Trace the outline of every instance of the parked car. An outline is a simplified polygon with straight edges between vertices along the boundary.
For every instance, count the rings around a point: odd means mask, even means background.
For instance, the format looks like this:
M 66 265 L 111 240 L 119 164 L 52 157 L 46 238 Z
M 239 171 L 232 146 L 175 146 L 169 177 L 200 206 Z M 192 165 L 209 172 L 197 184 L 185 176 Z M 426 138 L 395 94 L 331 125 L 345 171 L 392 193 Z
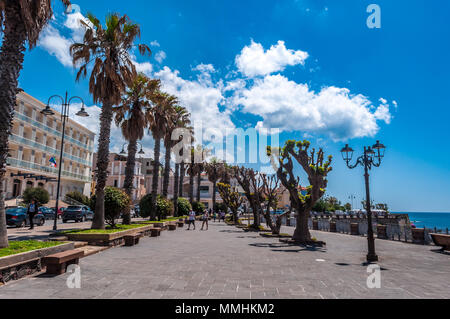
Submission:
M 25 227 L 30 225 L 28 216 L 27 209 L 23 207 L 19 207 L 15 208 L 10 208 L 6 210 L 6 214 L 7 224 L 9 226 L 14 226 L 18 228 L 20 228 Z M 45 223 L 45 216 L 40 212 L 36 214 L 33 220 L 34 224 L 38 226 L 43 226 Z
M 39 210 L 39 212 L 43 214 L 46 220 L 51 220 L 55 218 L 55 214 L 53 209 L 46 207 L 40 207 Z
M 62 217 L 62 219 L 63 223 L 67 223 L 69 221 L 82 222 L 89 220 L 93 220 L 94 216 L 94 214 L 90 208 L 86 206 L 70 206 L 63 212 Z

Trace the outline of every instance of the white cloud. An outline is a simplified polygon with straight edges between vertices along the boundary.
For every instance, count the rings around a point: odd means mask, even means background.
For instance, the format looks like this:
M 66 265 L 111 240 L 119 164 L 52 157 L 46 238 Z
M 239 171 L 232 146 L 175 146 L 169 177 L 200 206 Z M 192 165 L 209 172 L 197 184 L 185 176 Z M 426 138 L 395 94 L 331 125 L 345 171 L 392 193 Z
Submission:
M 235 62 L 237 67 L 241 73 L 248 77 L 262 76 L 270 74 L 275 72 L 284 71 L 287 66 L 304 65 L 305 61 L 308 57 L 308 53 L 300 50 L 296 51 L 292 50 L 286 48 L 284 41 L 278 41 L 277 45 L 272 45 L 269 50 L 265 51 L 262 45 L 253 41 L 252 41 L 250 45 L 243 48 L 240 54 L 236 58 Z
M 221 112 L 219 107 L 224 102 L 224 98 L 222 94 L 222 89 L 219 82 L 216 84 L 198 80 L 186 80 L 180 77 L 179 71 L 172 71 L 169 67 L 165 66 L 162 70 L 154 74 L 154 76 L 161 79 L 164 90 L 171 94 L 176 95 L 179 99 L 181 105 L 187 108 L 192 115 L 192 123 L 201 123 L 204 129 L 215 129 L 224 132 L 228 129 L 236 128 L 230 118 L 229 111 Z
M 155 56 L 155 60 L 160 63 L 164 62 L 163 61 L 166 57 L 166 53 L 163 51 L 159 51 Z
M 39 45 L 50 54 L 56 57 L 60 62 L 62 64 L 67 67 L 72 67 L 72 58 L 70 54 L 70 47 L 73 43 L 73 41 L 62 36 L 57 29 L 52 26 L 48 26 L 43 32 L 39 41 Z
M 375 135 L 379 130 L 377 121 L 381 120 L 389 124 L 391 119 L 388 104 L 382 104 L 375 108 L 369 100 L 363 95 L 352 95 L 347 88 L 325 87 L 318 93 L 311 90 L 307 84 L 298 84 L 281 75 L 267 76 L 263 79 L 257 79 L 252 87 L 236 92 L 233 103 L 241 105 L 243 112 L 261 116 L 263 118 L 265 127 L 278 128 L 285 131 L 299 131 L 324 134 L 336 140 L 369 136 Z M 371 108 L 376 109 L 372 113 Z M 260 122 L 259 126 L 264 125 Z
M 151 42 L 150 45 L 154 47 L 160 47 L 160 45 L 158 41 L 155 40 Z

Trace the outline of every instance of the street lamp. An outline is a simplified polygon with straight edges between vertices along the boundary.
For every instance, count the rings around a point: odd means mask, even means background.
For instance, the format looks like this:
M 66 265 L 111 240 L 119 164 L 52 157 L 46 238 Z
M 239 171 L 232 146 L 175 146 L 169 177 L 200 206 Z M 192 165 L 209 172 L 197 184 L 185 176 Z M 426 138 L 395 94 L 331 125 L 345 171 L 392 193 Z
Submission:
M 125 155 L 128 153 L 125 150 L 125 146 L 129 145 L 128 143 L 124 143 L 121 151 L 119 154 L 121 155 Z M 143 149 L 143 147 L 141 143 L 137 143 L 140 147 L 140 151 L 137 153 L 140 155 L 145 155 L 145 153 Z
M 66 124 L 66 120 L 69 116 L 69 112 L 71 103 L 74 99 L 78 99 L 82 102 L 82 106 L 80 111 L 76 113 L 77 116 L 82 117 L 87 117 L 90 115 L 86 112 L 83 99 L 79 97 L 75 96 L 68 99 L 68 94 L 66 91 L 65 98 L 58 95 L 54 95 L 50 97 L 47 104 L 45 109 L 40 112 L 45 116 L 52 116 L 56 113 L 51 109 L 50 105 L 50 101 L 55 98 L 61 99 L 62 105 L 61 115 L 62 125 L 62 140 L 61 145 L 59 167 L 57 185 L 57 192 L 55 210 L 54 226 L 52 230 L 57 231 L 57 224 L 59 205 L 60 189 L 62 170 L 62 165 L 64 152 L 65 130 Z
M 375 244 L 372 221 L 371 204 L 370 196 L 369 179 L 369 172 L 372 168 L 372 166 L 376 167 L 380 167 L 381 162 L 384 157 L 386 147 L 377 140 L 377 143 L 371 147 L 364 147 L 364 154 L 357 159 L 354 165 L 349 164 L 352 160 L 354 151 L 348 144 L 341 150 L 342 156 L 348 168 L 353 169 L 360 165 L 364 166 L 365 174 L 366 200 L 366 207 L 368 222 L 368 249 L 367 262 L 374 262 L 378 261 L 378 257 L 375 252 Z

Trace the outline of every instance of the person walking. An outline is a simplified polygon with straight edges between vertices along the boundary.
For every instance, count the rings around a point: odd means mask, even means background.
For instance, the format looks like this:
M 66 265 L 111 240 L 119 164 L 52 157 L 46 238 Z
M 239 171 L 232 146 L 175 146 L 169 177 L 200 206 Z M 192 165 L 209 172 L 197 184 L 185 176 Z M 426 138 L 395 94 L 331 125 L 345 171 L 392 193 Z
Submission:
M 189 214 L 189 222 L 188 226 L 189 225 L 187 230 L 190 230 L 191 224 L 193 224 L 193 230 L 197 229 L 196 228 L 195 222 L 196 214 L 192 209 Z
M 208 223 L 209 221 L 209 214 L 207 210 L 205 210 L 202 217 L 203 221 L 201 230 L 203 230 L 205 225 L 206 225 L 206 231 L 208 231 L 209 227 Z
M 216 223 L 217 213 L 215 211 L 212 213 L 212 216 L 215 224 L 215 221 Z
M 33 230 L 34 228 L 34 218 L 38 212 L 39 206 L 36 200 L 34 198 L 28 206 L 27 211 L 27 213 L 29 218 L 30 228 L 28 229 Z

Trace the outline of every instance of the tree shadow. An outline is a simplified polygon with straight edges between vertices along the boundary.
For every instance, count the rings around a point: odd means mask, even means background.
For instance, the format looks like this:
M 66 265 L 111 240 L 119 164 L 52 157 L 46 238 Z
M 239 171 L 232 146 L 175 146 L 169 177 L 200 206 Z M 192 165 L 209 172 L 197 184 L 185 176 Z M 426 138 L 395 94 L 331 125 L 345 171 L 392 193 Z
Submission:
M 319 252 L 326 252 L 326 249 L 319 247 L 303 245 L 297 245 L 278 243 L 256 243 L 252 244 L 249 244 L 250 246 L 262 248 L 272 248 L 271 250 L 275 252 L 300 252 L 304 251 Z M 286 249 L 292 247 L 295 246 L 300 247 L 297 249 Z M 276 249 L 278 248 L 286 248 L 284 249 Z
M 434 249 L 430 250 L 431 252 L 440 254 L 450 256 L 450 251 L 446 251 L 442 249 Z

